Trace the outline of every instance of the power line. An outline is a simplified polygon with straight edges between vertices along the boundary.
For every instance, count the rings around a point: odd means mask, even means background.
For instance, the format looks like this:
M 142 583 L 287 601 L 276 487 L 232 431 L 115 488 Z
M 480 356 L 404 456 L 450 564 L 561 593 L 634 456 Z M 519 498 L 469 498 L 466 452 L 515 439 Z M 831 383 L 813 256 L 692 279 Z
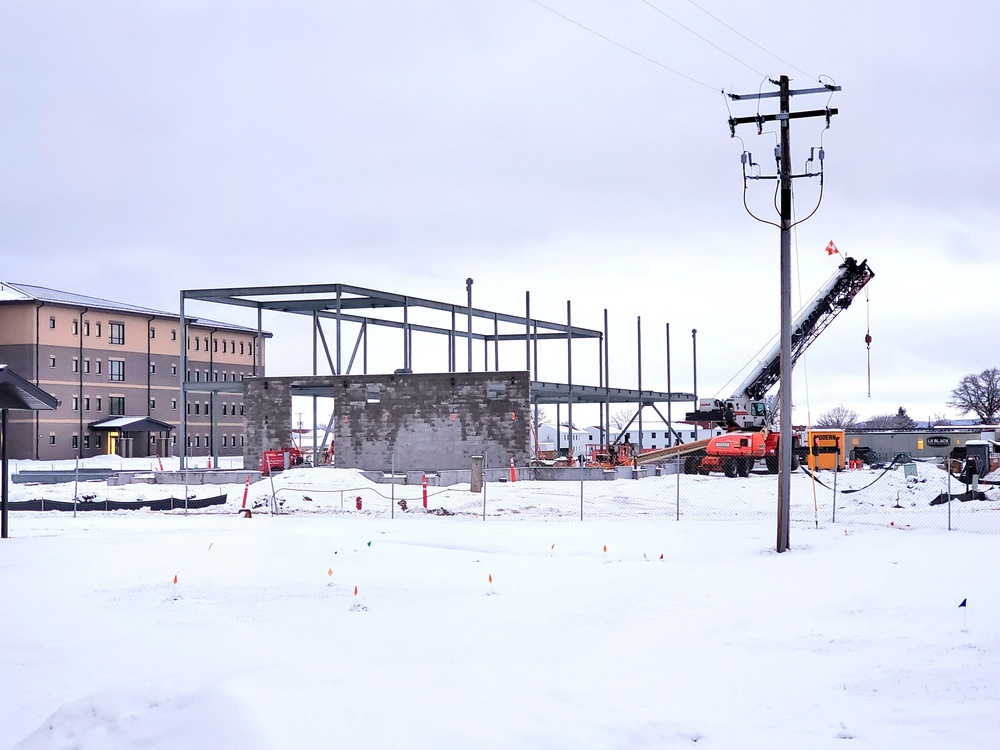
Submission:
M 759 49 L 791 68 L 814 80 L 819 80 L 819 78 L 804 71 L 783 59 L 740 32 L 692 0 L 688 0 L 692 5 L 728 29 Z
M 761 76 L 767 75 L 752 67 L 747 63 L 711 41 L 679 21 L 675 18 L 656 6 L 648 0 L 639 0 L 643 3 L 698 38 L 755 73 Z
M 531 2 L 570 23 L 596 36 L 609 43 L 665 70 L 715 92 L 719 91 L 719 88 L 707 84 L 643 54 L 598 32 L 546 5 L 538 0 L 531 0 Z

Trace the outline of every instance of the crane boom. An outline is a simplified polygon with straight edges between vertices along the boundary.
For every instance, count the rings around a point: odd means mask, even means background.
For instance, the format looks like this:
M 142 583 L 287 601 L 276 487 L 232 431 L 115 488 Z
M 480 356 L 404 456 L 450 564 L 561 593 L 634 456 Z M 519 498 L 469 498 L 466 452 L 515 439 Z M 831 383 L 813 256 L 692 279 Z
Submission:
M 704 399 L 699 403 L 697 412 L 687 413 L 687 421 L 759 430 L 767 425 L 763 399 L 780 380 L 780 341 L 777 341 L 736 390 L 731 398 L 724 401 L 716 399 Z M 855 297 L 874 276 L 865 259 L 859 262 L 848 256 L 835 273 L 803 308 L 792 324 L 792 338 L 791 363 L 793 367 L 797 360 L 839 314 L 849 306 Z M 733 414 L 727 416 L 726 412 L 731 409 Z

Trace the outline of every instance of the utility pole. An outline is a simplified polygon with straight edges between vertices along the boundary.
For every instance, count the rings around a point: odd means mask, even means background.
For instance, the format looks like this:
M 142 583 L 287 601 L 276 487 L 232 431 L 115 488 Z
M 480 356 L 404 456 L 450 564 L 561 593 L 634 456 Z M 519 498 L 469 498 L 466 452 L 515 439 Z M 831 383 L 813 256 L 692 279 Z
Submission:
M 772 115 L 756 115 L 728 120 L 733 138 L 738 125 L 754 123 L 761 135 L 764 122 L 778 121 L 781 140 L 776 154 L 778 174 L 774 176 L 746 175 L 746 165 L 755 166 L 749 153 L 743 152 L 744 179 L 778 179 L 780 194 L 779 218 L 780 242 L 780 381 L 779 472 L 776 551 L 780 554 L 789 548 L 790 510 L 790 482 L 792 451 L 791 410 L 791 274 L 792 178 L 817 175 L 809 172 L 799 175 L 792 175 L 790 151 L 790 120 L 799 118 L 826 117 L 827 127 L 833 114 L 837 114 L 836 108 L 792 113 L 790 109 L 790 96 L 817 93 L 830 94 L 841 87 L 832 85 L 794 91 L 790 89 L 788 76 L 782 74 L 778 81 L 770 81 L 779 87 L 778 92 L 743 95 L 729 95 L 734 100 L 779 98 L 779 113 Z M 823 150 L 820 148 L 820 163 L 823 163 Z M 822 166 L 818 175 L 822 186 Z

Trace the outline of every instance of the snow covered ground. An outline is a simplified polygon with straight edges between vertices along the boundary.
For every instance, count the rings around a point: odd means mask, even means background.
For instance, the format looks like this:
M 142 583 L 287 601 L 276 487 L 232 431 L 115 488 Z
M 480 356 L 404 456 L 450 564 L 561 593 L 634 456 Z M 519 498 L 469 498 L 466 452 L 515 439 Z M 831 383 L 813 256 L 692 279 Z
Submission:
M 792 551 L 775 554 L 774 478 L 673 477 L 586 483 L 581 523 L 579 482 L 489 484 L 485 499 L 465 488 L 431 488 L 427 513 L 420 508 L 420 488 L 373 485 L 352 470 L 294 470 L 251 486 L 252 519 L 238 516 L 244 485 L 227 485 L 228 505 L 196 512 L 11 513 L 9 539 L 0 541 L 0 640 L 0 746 L 21 748 L 639 748 L 643 747 L 792 748 L 990 748 L 1000 736 L 1000 578 L 996 573 L 996 535 L 989 533 L 1000 502 L 951 503 L 960 531 L 946 531 L 947 506 L 929 506 L 945 480 L 937 469 L 921 465 L 915 478 L 895 469 L 866 491 L 837 496 L 837 522 L 832 524 L 833 495 L 801 473 L 793 478 Z M 66 485 L 11 485 L 11 491 L 65 499 Z M 841 472 L 837 489 L 868 484 L 879 472 Z M 132 492 L 176 492 L 167 485 L 131 485 Z M 274 494 L 282 514 L 267 514 Z

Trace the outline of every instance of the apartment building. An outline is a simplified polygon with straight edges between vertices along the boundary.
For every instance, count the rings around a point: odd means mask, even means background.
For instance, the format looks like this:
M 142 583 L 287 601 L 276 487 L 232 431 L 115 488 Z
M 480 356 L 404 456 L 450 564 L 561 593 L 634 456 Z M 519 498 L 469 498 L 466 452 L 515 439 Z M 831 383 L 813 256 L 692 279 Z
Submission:
M 257 358 L 258 330 L 187 316 L 186 398 L 181 398 L 180 347 L 181 326 L 178 314 L 36 286 L 0 282 L 0 362 L 59 400 L 57 410 L 35 413 L 10 412 L 8 431 L 8 455 L 12 458 L 51 460 L 100 455 L 147 456 L 179 455 L 177 429 L 182 408 L 187 411 L 188 456 L 240 456 L 245 439 L 242 393 L 211 391 L 214 383 L 237 382 L 250 375 L 263 374 L 263 343 L 268 334 L 260 337 L 261 356 Z M 203 382 L 205 392 L 195 390 Z

